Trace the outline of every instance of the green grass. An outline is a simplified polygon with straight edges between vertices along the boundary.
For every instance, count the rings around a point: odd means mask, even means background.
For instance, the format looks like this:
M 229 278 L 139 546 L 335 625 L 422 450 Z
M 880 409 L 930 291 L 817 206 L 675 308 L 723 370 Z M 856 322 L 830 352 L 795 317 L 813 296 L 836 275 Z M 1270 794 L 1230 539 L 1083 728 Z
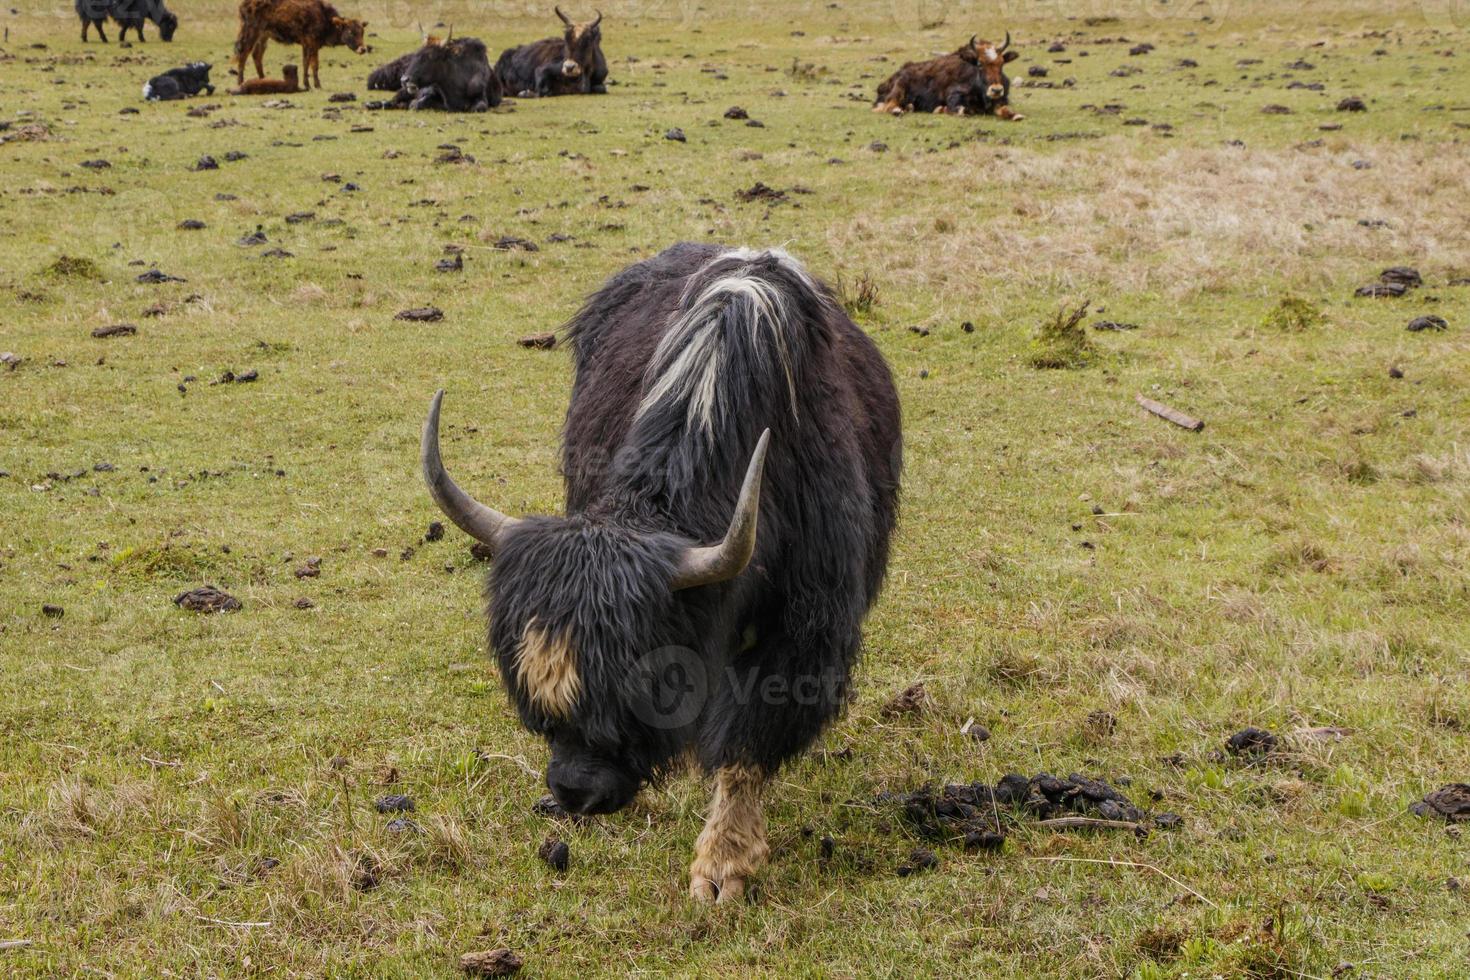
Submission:
M 1117 6 L 1121 21 L 1088 26 L 1040 4 L 1013 20 L 852 0 L 837 7 L 605 7 L 613 94 L 460 117 L 365 112 L 364 76 L 439 19 L 498 47 L 549 29 L 553 19 L 504 20 L 478 7 L 364 8 L 376 53 L 323 57 L 326 92 L 357 90 L 357 104 L 298 94 L 284 110 L 226 96 L 142 106 L 138 88 L 159 69 L 200 57 L 223 69 L 234 26 L 227 4 L 189 5 L 174 45 L 82 46 L 70 9 L 6 18 L 4 121 L 46 124 L 50 140 L 0 144 L 0 349 L 23 359 L 0 370 L 0 879 L 0 943 L 7 975 L 453 974 L 459 953 L 506 945 L 526 958 L 525 974 L 1237 976 L 1455 976 L 1466 969 L 1467 840 L 1406 811 L 1426 790 L 1470 777 L 1470 288 L 1446 284 L 1470 273 L 1469 35 L 1452 4 Z M 532 815 L 545 748 L 519 729 L 483 652 L 480 575 L 462 536 L 420 541 L 435 513 L 416 472 L 416 433 L 433 389 L 447 388 L 445 455 L 460 480 L 511 513 L 558 510 L 557 440 L 570 382 L 567 354 L 518 348 L 518 336 L 556 328 L 607 274 L 680 238 L 787 245 L 829 282 L 842 281 L 893 368 L 904 402 L 908 471 L 889 588 L 870 618 L 856 701 L 816 753 L 783 771 L 770 797 L 773 859 L 751 904 L 713 910 L 689 905 L 684 876 L 707 791 L 690 777 L 643 795 L 631 812 L 572 828 Z M 937 870 L 899 878 L 914 841 L 874 797 L 922 783 L 1044 771 L 1130 778 L 1135 801 L 1184 815 L 1183 828 L 1142 838 L 1016 830 L 999 856 L 942 849 Z M 1022 123 L 869 114 L 871 91 L 899 62 L 1010 28 L 1023 58 L 1012 66 Z M 1095 314 L 1140 329 L 1088 336 L 1098 355 L 1076 371 L 1029 366 L 1041 325 L 1087 297 Z M 1285 736 L 1289 754 L 1262 767 L 1220 759 L 1225 737 L 1250 723 Z M 1399 263 L 1418 266 L 1427 285 L 1398 300 L 1354 300 L 1352 290 Z M 205 581 L 238 595 L 242 612 L 201 618 L 170 600 Z M 392 835 L 371 801 L 386 791 L 412 794 L 423 835 Z M 933 697 L 925 714 L 888 719 L 880 706 L 917 679 Z M 1197 435 L 1139 411 L 1138 392 L 1207 420 Z M 1287 296 L 1323 313 L 1306 331 L 1263 325 Z M 571 843 L 571 870 L 556 877 L 535 856 L 550 833 Z M 1404 323 L 1424 311 L 1445 316 L 1449 332 L 1407 334 Z M 758 180 L 789 194 L 780 205 L 735 199 Z M 1325 724 L 1352 730 L 1342 741 L 1306 742 L 1291 732 Z M 446 243 L 466 246 L 463 274 L 435 272 Z M 440 323 L 395 322 L 398 309 L 434 304 Z M 504 234 L 539 242 L 536 253 L 490 248 Z M 92 329 L 133 322 L 138 335 L 99 340 Z M 971 716 L 994 734 L 982 745 L 959 733 Z M 135 283 L 152 266 L 188 282 Z M 1347 95 L 1367 98 L 1368 113 L 1335 112 Z M 435 164 L 451 142 L 476 162 Z M 1020 86 L 1032 64 L 1057 88 Z M 722 118 L 740 104 L 764 129 Z M 235 245 L 261 224 L 269 245 Z M 209 383 L 253 368 L 255 383 Z M 320 578 L 292 574 L 319 555 Z M 273 45 L 269 65 L 300 56 Z

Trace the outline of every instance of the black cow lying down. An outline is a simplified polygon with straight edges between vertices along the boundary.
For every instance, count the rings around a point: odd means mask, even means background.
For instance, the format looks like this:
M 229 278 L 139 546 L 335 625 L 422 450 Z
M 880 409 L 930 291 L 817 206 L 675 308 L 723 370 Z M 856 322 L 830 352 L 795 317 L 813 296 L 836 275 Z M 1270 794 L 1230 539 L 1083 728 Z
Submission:
M 144 100 L 151 101 L 176 100 L 195 95 L 203 91 L 210 95 L 214 94 L 214 87 L 209 80 L 210 64 L 202 62 L 194 62 L 182 67 L 171 69 L 151 79 L 143 86 L 142 93 Z
M 401 87 L 403 74 L 417 51 L 411 51 L 373 70 L 368 77 L 367 86 L 368 90 L 397 92 Z M 436 39 L 430 37 L 426 43 L 436 43 Z
M 580 94 L 606 94 L 607 63 L 600 46 L 601 12 L 591 22 L 575 23 L 556 7 L 555 13 L 565 26 L 562 38 L 548 38 L 505 50 L 497 61 L 496 70 L 506 91 L 523 97 Z
M 501 83 L 489 64 L 487 50 L 483 42 L 475 38 L 464 38 L 442 41 L 431 37 L 422 48 L 374 71 L 369 81 L 386 88 L 391 80 L 389 73 L 398 72 L 397 93 L 387 108 L 436 109 L 457 112 L 482 112 L 499 105 L 502 100 Z
M 845 704 L 864 617 L 883 583 L 896 507 L 902 454 L 898 399 L 883 357 L 819 281 L 783 251 L 679 244 L 616 275 L 590 298 L 568 327 L 576 372 L 564 432 L 565 516 L 512 518 L 471 498 L 445 473 L 438 446 L 441 392 L 433 399 L 423 433 L 421 464 L 433 498 L 452 521 L 491 550 L 493 562 L 488 584 L 489 644 L 521 721 L 549 742 L 548 787 L 563 807 L 580 815 L 614 812 L 691 757 L 715 779 L 714 799 L 691 866 L 690 893 L 699 900 L 735 900 L 769 856 L 760 796 L 781 764 L 804 750 Z

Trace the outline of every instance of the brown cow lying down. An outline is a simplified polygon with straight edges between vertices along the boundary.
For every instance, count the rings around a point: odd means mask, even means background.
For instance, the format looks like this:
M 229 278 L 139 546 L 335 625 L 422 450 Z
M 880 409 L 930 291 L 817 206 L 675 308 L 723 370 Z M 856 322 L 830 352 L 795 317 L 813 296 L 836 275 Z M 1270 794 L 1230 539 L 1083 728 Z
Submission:
M 347 46 L 359 55 L 367 52 L 364 42 L 366 22 L 341 17 L 332 5 L 321 0 L 242 0 L 239 7 L 240 27 L 235 45 L 236 75 L 242 83 L 246 57 L 253 58 L 258 78 L 264 78 L 263 55 L 269 39 L 288 44 L 300 44 L 302 48 L 301 80 L 303 88 L 309 89 L 313 80 L 320 89 L 319 64 L 319 49 L 330 46 Z
M 298 69 L 293 65 L 287 64 L 282 67 L 283 79 L 269 79 L 261 78 L 244 81 L 236 88 L 231 90 L 231 95 L 267 95 L 290 94 L 302 91 L 299 82 Z
M 1008 31 L 1005 42 L 999 47 L 973 36 L 969 42 L 954 52 L 928 61 L 907 63 L 879 86 L 873 111 L 900 114 L 907 111 L 963 114 L 993 114 L 998 118 L 1016 121 L 1025 118 L 1008 106 L 1009 80 L 1003 70 L 1004 64 L 1015 59 L 1018 53 L 1010 49 L 1010 36 Z

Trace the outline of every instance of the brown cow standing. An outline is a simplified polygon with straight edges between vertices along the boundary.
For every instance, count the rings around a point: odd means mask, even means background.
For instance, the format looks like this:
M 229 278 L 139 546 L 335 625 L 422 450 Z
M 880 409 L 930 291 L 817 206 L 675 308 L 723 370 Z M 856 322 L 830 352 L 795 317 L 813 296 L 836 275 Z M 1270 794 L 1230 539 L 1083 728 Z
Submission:
M 873 111 L 900 114 L 906 111 L 923 111 L 958 114 L 993 114 L 998 118 L 1017 121 L 1024 118 L 1008 106 L 1009 80 L 1003 71 L 1004 65 L 1017 57 L 1017 52 L 1010 50 L 1010 36 L 1007 31 L 1005 42 L 999 46 L 973 36 L 969 42 L 954 52 L 928 61 L 907 63 L 879 86 Z
M 269 39 L 288 44 L 299 43 L 302 47 L 301 83 L 304 89 L 310 89 L 313 79 L 317 88 L 321 87 L 319 72 L 319 49 L 330 46 L 347 46 L 359 55 L 367 52 L 364 42 L 366 22 L 341 17 L 332 5 L 321 0 L 241 0 L 239 9 L 240 25 L 235 47 L 237 76 L 242 83 L 246 56 L 253 58 L 258 78 L 264 78 L 263 55 Z

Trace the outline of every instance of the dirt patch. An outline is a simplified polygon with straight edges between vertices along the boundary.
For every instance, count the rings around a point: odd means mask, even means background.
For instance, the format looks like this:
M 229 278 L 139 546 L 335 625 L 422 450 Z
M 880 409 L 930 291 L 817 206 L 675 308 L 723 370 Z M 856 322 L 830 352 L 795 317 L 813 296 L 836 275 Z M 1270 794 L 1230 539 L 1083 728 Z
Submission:
M 737 191 L 735 196 L 742 202 L 749 203 L 757 201 L 764 201 L 770 203 L 778 203 L 787 200 L 786 192 L 769 186 L 762 182 L 758 181 L 748 189 Z
M 521 957 L 508 949 L 503 948 L 487 951 L 462 954 L 459 961 L 461 970 L 472 976 L 483 977 L 500 977 L 513 975 L 520 970 L 523 964 Z
M 1280 746 L 1280 740 L 1272 732 L 1254 727 L 1247 727 L 1232 735 L 1226 742 L 1226 750 L 1233 756 L 1253 760 L 1263 759 L 1276 752 Z
M 95 262 L 87 258 L 62 255 L 43 270 L 46 275 L 57 278 L 101 280 L 102 276 L 101 270 Z
M 1264 328 L 1289 332 L 1301 332 L 1321 325 L 1325 320 L 1324 314 L 1306 301 L 1296 296 L 1285 296 L 1278 302 L 1277 306 L 1266 313 L 1261 322 Z
M 91 331 L 91 337 L 101 339 L 124 336 L 132 336 L 137 334 L 138 330 L 136 325 L 125 323 L 96 328 Z
M 210 584 L 181 593 L 173 598 L 173 602 L 182 609 L 207 614 L 239 611 L 242 607 L 240 600 Z
M 886 718 L 921 714 L 932 702 L 922 682 L 917 682 L 894 696 L 881 707 L 880 714 Z

